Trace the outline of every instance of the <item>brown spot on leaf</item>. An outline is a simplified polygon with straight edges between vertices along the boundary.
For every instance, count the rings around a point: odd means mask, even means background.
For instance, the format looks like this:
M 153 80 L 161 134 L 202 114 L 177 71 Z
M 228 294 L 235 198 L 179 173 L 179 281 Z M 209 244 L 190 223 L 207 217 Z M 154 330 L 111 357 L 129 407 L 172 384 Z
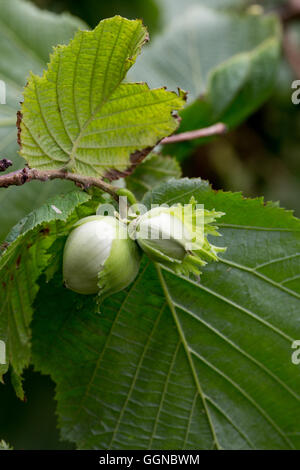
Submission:
M 128 176 L 130 173 L 125 170 L 126 171 L 121 171 L 113 169 L 109 170 L 105 173 L 104 178 L 106 178 L 110 181 L 116 180 L 120 178 Z
M 115 169 L 111 169 L 106 172 L 103 177 L 111 181 L 124 177 L 129 176 L 135 169 L 145 158 L 164 138 L 158 140 L 154 146 L 148 147 L 141 150 L 137 150 L 130 155 L 130 162 L 133 163 L 124 170 L 120 171 Z M 178 94 L 173 91 L 169 93 L 174 93 L 177 97 L 180 96 L 186 101 L 187 99 L 187 92 L 184 92 L 178 88 Z M 181 119 L 177 111 L 172 111 L 171 115 L 180 125 Z M 166 89 L 166 87 L 161 87 L 161 89 Z M 149 88 L 147 84 L 145 85 Z
M 153 149 L 155 147 L 148 147 L 140 151 L 136 151 L 130 155 L 130 160 L 132 163 L 133 164 L 137 164 L 141 162 Z
M 18 144 L 20 147 L 21 149 L 21 124 L 23 116 L 20 110 L 17 113 L 17 120 L 16 124 L 17 128 L 17 140 Z
M 16 268 L 18 269 L 20 265 L 21 261 L 21 255 L 19 255 L 16 262 Z
M 185 101 L 187 101 L 188 94 L 187 90 L 186 92 L 185 90 L 182 95 L 182 99 Z M 178 94 L 180 97 L 180 92 L 184 91 L 182 90 L 179 88 L 178 89 Z
M 42 229 L 41 228 L 40 233 L 41 233 L 46 236 L 48 235 L 50 231 L 49 227 L 46 227 Z
M 158 141 L 156 145 L 152 147 L 148 147 L 142 150 L 138 150 L 131 154 L 130 156 L 130 160 L 133 164 L 131 165 L 125 169 L 126 170 L 121 171 L 114 169 L 109 170 L 105 173 L 104 178 L 106 178 L 110 180 L 110 181 L 125 177 L 131 174 L 139 163 L 141 163 L 144 158 L 150 153 L 159 142 Z

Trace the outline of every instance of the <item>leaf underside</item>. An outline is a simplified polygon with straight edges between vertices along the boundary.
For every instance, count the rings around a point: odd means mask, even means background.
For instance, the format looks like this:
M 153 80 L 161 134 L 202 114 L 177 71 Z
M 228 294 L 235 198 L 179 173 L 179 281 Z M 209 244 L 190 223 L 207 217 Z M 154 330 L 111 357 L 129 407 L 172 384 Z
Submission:
M 145 259 L 135 282 L 125 291 L 108 299 L 102 304 L 100 316 L 93 297 L 79 296 L 61 288 L 60 275 L 47 286 L 42 286 L 35 305 L 36 312 L 33 323 L 33 360 L 36 368 L 51 375 L 57 384 L 58 413 L 63 438 L 75 441 L 80 449 L 279 449 L 300 448 L 299 435 L 300 410 L 299 403 L 300 376 L 291 361 L 292 341 L 300 336 L 299 316 L 300 280 L 299 264 L 300 224 L 291 214 L 271 204 L 264 205 L 262 199 L 245 199 L 239 194 L 215 192 L 203 181 L 183 179 L 164 183 L 145 196 L 143 203 L 188 203 L 192 195 L 207 208 L 227 212 L 218 227 L 223 236 L 218 244 L 229 247 L 219 263 L 212 263 L 203 269 L 201 282 L 179 276 Z
M 41 77 L 31 74 L 24 92 L 24 100 L 20 125 L 20 134 L 21 154 L 31 167 L 42 169 L 60 169 L 64 168 L 83 175 L 105 177 L 112 179 L 127 175 L 152 149 L 162 138 L 173 133 L 178 125 L 178 120 L 173 113 L 183 107 L 185 95 L 180 89 L 178 94 L 161 89 L 150 90 L 146 83 L 122 83 L 128 70 L 133 64 L 143 44 L 147 39 L 147 31 L 140 20 L 127 20 L 117 16 L 110 19 L 101 21 L 94 31 L 79 31 L 68 46 L 58 46 L 52 55 L 48 69 Z

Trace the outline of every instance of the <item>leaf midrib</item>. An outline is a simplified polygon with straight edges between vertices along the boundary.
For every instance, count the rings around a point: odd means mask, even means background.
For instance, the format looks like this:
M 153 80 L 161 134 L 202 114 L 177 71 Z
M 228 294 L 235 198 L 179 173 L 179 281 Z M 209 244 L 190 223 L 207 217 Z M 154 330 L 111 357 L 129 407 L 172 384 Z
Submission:
M 130 388 L 125 401 L 121 410 L 119 414 L 119 417 L 116 425 L 109 445 L 108 450 L 112 449 L 112 446 L 115 439 L 119 430 L 120 425 L 126 409 L 132 394 L 142 365 L 146 354 L 149 348 L 151 340 L 161 319 L 161 318 L 167 304 L 164 304 L 161 308 L 159 313 L 155 321 L 152 329 L 150 334 L 144 347 L 136 369 Z M 153 431 L 149 446 L 149 450 L 151 447 L 151 445 L 154 431 Z
M 159 265 L 155 263 L 155 267 L 157 271 L 159 280 L 167 302 L 173 317 L 176 326 L 188 360 L 191 370 L 194 381 L 199 395 L 203 404 L 212 437 L 213 445 L 215 445 L 217 450 L 221 450 L 222 448 L 218 440 L 217 436 L 209 410 L 206 400 L 206 397 L 203 391 L 198 377 L 193 359 L 187 342 L 182 328 L 174 305 L 169 292 L 168 287 L 162 273 L 161 269 Z
M 197 374 L 192 356 L 197 358 L 206 364 L 210 368 L 220 375 L 242 394 L 258 411 L 269 423 L 281 437 L 289 446 L 290 448 L 294 449 L 294 445 L 287 437 L 284 432 L 256 401 L 235 382 L 229 377 L 210 363 L 191 348 L 189 346 L 186 339 L 178 317 L 176 311 L 176 303 L 174 303 L 169 292 L 167 284 L 163 276 L 162 271 L 160 266 L 156 264 L 156 267 L 159 279 L 170 309 L 171 311 L 185 350 L 191 369 L 192 374 L 194 378 L 198 392 L 202 400 L 207 416 L 214 439 L 217 449 L 222 449 L 217 439 L 216 433 L 211 419 L 206 401 L 209 397 L 204 394 Z M 299 397 L 287 387 L 283 387 L 299 401 Z M 244 433 L 237 429 L 245 439 Z M 282 386 L 283 386 L 282 382 L 277 381 Z M 171 272 L 168 268 L 164 270 Z M 270 375 L 274 378 L 272 371 Z
M 207 287 L 202 284 L 197 283 L 189 278 L 183 276 L 179 274 L 176 274 L 176 278 L 177 277 L 207 292 L 213 296 L 219 299 L 237 309 L 241 311 L 262 324 L 276 333 L 287 341 L 291 344 L 295 339 L 286 334 L 286 333 L 267 321 L 260 317 L 254 312 L 242 306 L 230 299 Z M 172 270 L 164 266 L 163 267 L 164 270 L 172 274 L 174 274 Z
M 218 330 L 201 318 L 196 315 L 191 311 L 182 305 L 174 301 L 173 300 L 174 305 L 193 318 L 198 321 L 220 338 L 228 344 L 242 355 L 252 362 L 270 376 L 274 380 L 291 395 L 298 401 L 300 401 L 300 396 L 293 390 L 289 387 L 276 375 L 262 363 L 256 359 L 251 355 L 244 350 L 239 346 L 224 335 Z
M 120 80 L 116 84 L 116 85 L 112 90 L 107 98 L 102 98 L 101 102 L 100 102 L 84 125 L 80 130 L 79 134 L 74 142 L 72 150 L 70 155 L 70 159 L 68 163 L 68 167 L 74 165 L 76 154 L 77 149 L 80 143 L 81 138 L 84 136 L 85 131 L 89 125 L 94 119 L 106 102 L 107 102 L 114 92 L 120 85 L 123 79 L 122 75 L 120 75 Z M 124 21 L 121 20 L 119 30 L 115 40 L 114 45 L 111 51 L 110 58 L 106 65 L 105 73 L 103 82 L 105 85 L 106 81 L 107 74 L 112 57 L 120 35 Z M 103 26 L 102 33 L 98 41 L 98 45 L 99 44 L 105 27 Z M 73 86 L 73 91 L 74 89 L 75 75 L 74 73 Z M 76 108 L 75 103 L 75 95 L 73 99 L 74 103 L 74 108 Z M 105 97 L 105 91 L 103 88 L 102 92 L 104 97 Z M 78 59 L 76 62 L 76 71 L 77 69 Z M 77 60 L 80 53 L 80 49 L 77 56 Z M 83 32 L 81 36 L 83 38 Z

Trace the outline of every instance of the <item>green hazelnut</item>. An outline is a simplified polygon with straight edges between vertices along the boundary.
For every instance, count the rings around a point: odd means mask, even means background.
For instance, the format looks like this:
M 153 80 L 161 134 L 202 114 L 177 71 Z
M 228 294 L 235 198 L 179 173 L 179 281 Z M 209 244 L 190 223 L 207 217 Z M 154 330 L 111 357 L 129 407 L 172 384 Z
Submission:
M 208 240 L 207 235 L 219 236 L 215 226 L 211 225 L 217 217 L 221 217 L 224 213 L 213 211 L 205 210 L 202 206 L 198 207 L 195 200 L 192 198 L 189 204 L 184 206 L 180 204 L 170 207 L 163 206 L 152 209 L 136 219 L 133 224 L 133 228 L 134 236 L 131 235 L 150 259 L 165 265 L 176 272 L 187 275 L 192 273 L 198 276 L 201 272 L 199 268 L 207 264 L 208 261 L 218 261 L 218 253 L 225 251 L 225 248 L 214 246 Z
M 63 276 L 66 287 L 80 294 L 98 294 L 106 296 L 119 291 L 127 287 L 135 278 L 138 272 L 140 264 L 140 256 L 139 249 L 136 243 L 128 237 L 126 225 L 114 217 L 108 216 L 95 215 L 81 219 L 74 226 L 65 244 L 63 259 Z

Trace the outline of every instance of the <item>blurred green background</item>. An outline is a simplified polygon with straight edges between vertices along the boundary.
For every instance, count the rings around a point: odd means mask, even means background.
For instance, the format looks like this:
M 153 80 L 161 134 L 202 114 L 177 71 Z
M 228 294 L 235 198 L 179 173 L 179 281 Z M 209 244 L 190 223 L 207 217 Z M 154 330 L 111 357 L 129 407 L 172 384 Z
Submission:
M 291 65 L 283 53 L 277 81 L 272 95 L 265 104 L 241 125 L 226 135 L 213 140 L 205 145 L 192 148 L 183 163 L 184 176 L 201 177 L 210 181 L 215 189 L 242 191 L 245 196 L 264 196 L 266 200 L 280 201 L 282 207 L 295 210 L 296 215 L 300 216 L 300 193 L 299 186 L 300 176 L 299 153 L 300 118 L 300 106 L 293 105 L 291 101 L 291 82 L 297 78 L 297 63 Z M 54 385 L 48 377 L 43 377 L 30 369 L 25 372 L 24 383 L 27 400 L 23 403 L 15 397 L 7 374 L 5 378 L 7 384 L 0 387 L 1 412 L 0 417 L 0 439 L 4 439 L 16 449 L 57 449 L 72 448 L 71 444 L 60 441 L 56 424 L 54 390 Z M 142 18 L 148 27 L 152 38 L 159 32 L 162 24 L 158 0 L 112 0 L 108 2 L 99 0 L 34 0 L 39 7 L 57 12 L 68 11 L 82 19 L 93 27 L 103 18 L 119 14 L 129 18 Z M 298 72 L 300 57 L 300 17 L 291 13 L 288 9 L 288 2 L 272 0 L 261 2 L 268 9 L 276 11 L 284 20 L 284 29 L 298 51 Z

